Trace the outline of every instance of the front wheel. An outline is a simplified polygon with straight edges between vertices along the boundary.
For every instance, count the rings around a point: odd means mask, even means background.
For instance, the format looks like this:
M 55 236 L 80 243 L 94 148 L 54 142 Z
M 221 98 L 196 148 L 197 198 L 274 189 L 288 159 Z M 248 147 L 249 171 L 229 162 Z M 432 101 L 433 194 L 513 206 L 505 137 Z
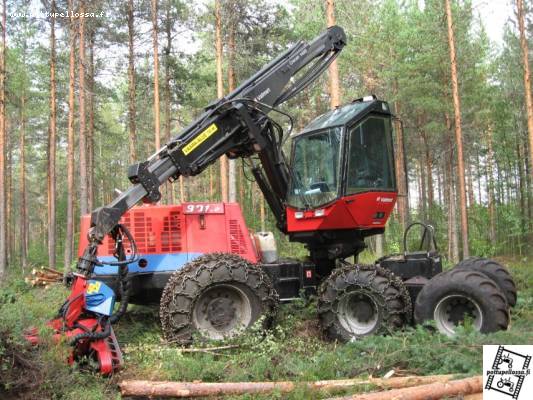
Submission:
M 264 317 L 263 323 L 265 327 L 270 323 L 278 304 L 278 297 L 268 277 L 260 268 L 233 254 L 214 253 L 202 256 L 189 263 L 171 276 L 164 289 L 160 304 L 160 316 L 164 335 L 167 340 L 183 343 L 190 342 L 194 334 L 208 340 L 219 340 L 236 336 L 256 322 L 260 317 Z
M 331 339 L 336 340 L 347 341 L 373 334 L 386 333 L 399 328 L 409 322 L 411 315 L 411 303 L 408 291 L 402 281 L 390 272 L 380 267 L 371 265 L 351 265 L 336 269 L 321 285 L 319 291 L 318 312 L 321 325 L 326 335 Z

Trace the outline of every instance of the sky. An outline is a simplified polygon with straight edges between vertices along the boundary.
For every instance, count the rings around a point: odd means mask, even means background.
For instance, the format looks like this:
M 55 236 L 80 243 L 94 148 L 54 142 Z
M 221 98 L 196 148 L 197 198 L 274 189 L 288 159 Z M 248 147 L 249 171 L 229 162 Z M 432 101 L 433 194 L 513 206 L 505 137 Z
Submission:
M 492 41 L 500 45 L 502 44 L 504 26 L 507 20 L 514 17 L 514 0 L 473 0 L 472 5 L 473 3 L 474 12 L 479 13 L 488 35 Z

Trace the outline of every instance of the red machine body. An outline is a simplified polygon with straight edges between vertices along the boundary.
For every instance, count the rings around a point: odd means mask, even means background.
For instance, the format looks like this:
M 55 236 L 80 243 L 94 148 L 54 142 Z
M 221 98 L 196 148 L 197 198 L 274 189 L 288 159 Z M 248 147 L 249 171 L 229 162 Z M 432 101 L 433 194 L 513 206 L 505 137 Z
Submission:
M 397 196 L 397 192 L 367 192 L 343 197 L 329 204 L 317 209 L 301 211 L 291 207 L 287 207 L 287 222 L 288 232 L 298 232 L 322 230 L 351 229 L 357 228 L 362 229 L 384 228 L 386 223 L 395 204 Z
M 221 252 L 237 254 L 253 263 L 257 263 L 260 259 L 251 236 L 243 217 L 240 205 L 236 203 L 208 203 L 204 202 L 192 203 L 188 202 L 177 205 L 144 205 L 133 208 L 122 216 L 120 223 L 128 227 L 134 236 L 139 253 L 149 262 L 146 266 L 137 268 L 135 264 L 130 266 L 130 272 L 152 272 L 176 269 L 178 260 L 187 261 L 206 253 Z M 85 233 L 89 230 L 90 216 L 86 215 L 81 218 L 80 237 L 78 252 L 80 258 L 88 242 Z M 98 248 L 98 254 L 100 258 L 113 257 L 115 243 L 110 236 L 106 236 L 103 242 Z M 125 247 L 128 254 L 131 250 L 127 241 Z M 95 272 L 99 274 L 99 268 Z

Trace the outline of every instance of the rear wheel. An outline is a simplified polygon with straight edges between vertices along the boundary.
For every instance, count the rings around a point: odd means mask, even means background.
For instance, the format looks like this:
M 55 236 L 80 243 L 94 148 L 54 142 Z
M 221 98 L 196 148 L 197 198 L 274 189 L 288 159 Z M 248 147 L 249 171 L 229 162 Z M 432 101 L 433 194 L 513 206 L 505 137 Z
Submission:
M 167 340 L 183 343 L 191 342 L 194 333 L 205 339 L 217 340 L 236 336 L 256 322 L 263 315 L 265 319 L 263 324 L 267 326 L 271 321 L 278 304 L 278 297 L 268 277 L 260 268 L 233 254 L 214 253 L 202 256 L 186 264 L 183 268 L 172 275 L 164 289 L 160 304 L 160 316 L 164 335 Z
M 454 268 L 466 269 L 476 271 L 484 274 L 495 282 L 503 292 L 510 307 L 514 307 L 516 305 L 517 295 L 516 287 L 513 279 L 507 268 L 493 260 L 479 257 L 471 257 L 458 263 Z
M 371 265 L 350 265 L 336 270 L 320 285 L 319 292 L 318 312 L 321 325 L 325 333 L 330 339 L 346 341 L 377 333 L 386 333 L 399 328 L 409 322 L 411 314 L 411 301 L 407 290 L 401 280 L 388 271 L 380 267 Z
M 456 332 L 457 326 L 470 319 L 474 328 L 478 331 L 485 333 L 507 329 L 509 322 L 508 306 L 504 295 L 496 283 L 482 273 L 463 269 L 451 269 L 453 270 L 438 274 L 425 285 L 417 297 L 414 316 L 417 323 L 423 323 L 429 320 L 434 320 L 437 329 L 442 333 L 452 337 Z

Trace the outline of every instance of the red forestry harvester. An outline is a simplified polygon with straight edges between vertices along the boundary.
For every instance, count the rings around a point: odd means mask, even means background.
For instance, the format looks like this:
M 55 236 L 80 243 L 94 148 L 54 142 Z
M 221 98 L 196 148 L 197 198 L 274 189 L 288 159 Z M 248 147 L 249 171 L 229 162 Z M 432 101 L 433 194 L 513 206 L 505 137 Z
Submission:
M 73 346 L 72 360 L 89 355 L 98 360 L 102 374 L 118 369 L 122 358 L 111 326 L 125 313 L 128 303 L 159 303 L 164 337 L 187 344 L 194 334 L 215 340 L 237 335 L 260 319 L 267 325 L 280 302 L 315 293 L 318 298 L 318 317 L 327 336 L 344 341 L 372 334 L 389 332 L 412 323 L 434 319 L 438 329 L 449 336 L 468 315 L 477 331 L 488 332 L 508 328 L 510 307 L 517 301 L 514 282 L 505 268 L 491 260 L 476 258 L 465 260 L 450 271 L 443 273 L 431 226 L 424 226 L 419 250 L 381 258 L 372 266 L 345 261 L 365 249 L 365 237 L 382 233 L 397 198 L 392 137 L 392 114 L 388 104 L 371 96 L 351 102 L 316 118 L 301 133 L 283 135 L 282 126 L 268 114 L 277 114 L 289 120 L 292 127 L 292 117 L 277 108 L 305 88 L 323 72 L 345 46 L 346 38 L 341 27 L 332 27 L 311 42 L 299 42 L 271 62 L 226 97 L 208 106 L 200 117 L 146 161 L 130 166 L 128 176 L 133 185 L 110 204 L 99 208 L 82 220 L 82 237 L 72 293 L 51 325 L 58 335 L 67 335 Z M 310 254 L 305 260 L 279 258 L 271 233 L 250 234 L 237 203 L 186 203 L 174 206 L 135 206 L 140 202 L 156 204 L 161 198 L 159 187 L 167 181 L 199 174 L 224 154 L 232 159 L 245 157 L 280 229 L 291 241 L 304 243 Z M 285 135 L 293 139 L 289 160 L 282 151 Z M 115 292 L 121 306 L 114 311 Z

